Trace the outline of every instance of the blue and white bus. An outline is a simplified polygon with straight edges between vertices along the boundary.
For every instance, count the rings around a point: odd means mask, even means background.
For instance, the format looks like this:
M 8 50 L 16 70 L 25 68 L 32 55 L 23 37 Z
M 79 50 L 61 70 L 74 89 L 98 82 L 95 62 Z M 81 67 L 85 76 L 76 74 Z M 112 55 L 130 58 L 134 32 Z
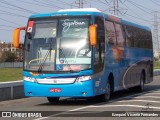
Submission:
M 134 87 L 136 87 L 136 90 L 141 91 L 144 89 L 144 84 L 153 81 L 153 52 L 151 31 L 148 27 L 140 25 L 134 23 L 112 15 L 106 14 L 94 8 L 74 9 L 60 10 L 56 12 L 44 14 L 39 14 L 33 15 L 29 18 L 27 27 L 15 28 L 13 37 L 14 41 L 14 47 L 18 48 L 19 46 L 20 31 L 25 30 L 26 34 L 24 44 L 24 68 L 23 72 L 24 80 L 24 90 L 26 96 L 41 97 L 47 97 L 49 102 L 58 102 L 60 97 L 78 97 L 87 98 L 97 96 L 103 101 L 106 101 L 110 99 L 110 94 L 117 91 Z

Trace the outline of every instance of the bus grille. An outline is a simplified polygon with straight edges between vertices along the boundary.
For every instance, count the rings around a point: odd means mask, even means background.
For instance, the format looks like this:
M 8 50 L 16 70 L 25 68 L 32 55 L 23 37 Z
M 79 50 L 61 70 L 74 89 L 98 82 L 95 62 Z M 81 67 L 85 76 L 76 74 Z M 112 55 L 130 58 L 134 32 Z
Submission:
M 70 84 L 75 82 L 76 78 L 45 78 L 43 79 L 37 79 L 37 82 L 41 84 Z

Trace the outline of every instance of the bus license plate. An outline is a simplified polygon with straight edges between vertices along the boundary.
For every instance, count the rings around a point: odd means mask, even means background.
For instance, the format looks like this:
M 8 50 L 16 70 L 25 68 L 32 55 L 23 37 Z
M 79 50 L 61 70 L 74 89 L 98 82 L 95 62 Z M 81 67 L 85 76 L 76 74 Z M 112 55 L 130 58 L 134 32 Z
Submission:
M 61 92 L 61 89 L 59 88 L 50 88 L 50 92 Z

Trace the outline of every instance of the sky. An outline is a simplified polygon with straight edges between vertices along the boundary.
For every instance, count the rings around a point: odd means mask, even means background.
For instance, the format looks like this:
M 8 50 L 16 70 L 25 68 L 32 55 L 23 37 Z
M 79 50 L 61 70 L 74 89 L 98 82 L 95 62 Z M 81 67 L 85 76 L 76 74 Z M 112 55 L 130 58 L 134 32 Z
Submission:
M 26 26 L 27 25 L 27 21 L 29 17 L 30 16 L 37 13 L 47 13 L 57 11 L 61 9 L 79 8 L 78 4 L 77 4 L 79 0 L 0 0 L 0 41 L 7 42 L 12 42 L 12 34 L 14 29 L 18 27 Z M 119 0 L 119 11 L 118 16 L 121 16 L 120 17 L 136 23 L 150 27 L 153 31 L 154 17 L 155 11 L 157 11 L 157 14 L 158 18 L 157 19 L 159 23 L 160 19 L 160 0 Z M 84 0 L 84 8 L 88 8 L 93 7 L 91 8 L 96 8 L 106 13 L 110 13 L 113 14 L 113 1 L 115 0 Z M 24 32 L 22 32 L 21 42 L 23 42 L 24 38 Z

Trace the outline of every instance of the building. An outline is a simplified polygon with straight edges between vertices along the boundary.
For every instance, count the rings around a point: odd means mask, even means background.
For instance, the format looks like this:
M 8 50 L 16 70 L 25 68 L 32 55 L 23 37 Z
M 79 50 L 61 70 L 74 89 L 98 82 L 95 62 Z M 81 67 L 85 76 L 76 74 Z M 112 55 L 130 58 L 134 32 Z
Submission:
M 2 53 L 5 51 L 9 51 L 15 54 L 16 56 L 16 61 L 23 61 L 23 43 L 20 43 L 20 48 L 18 49 L 14 48 L 12 43 L 10 43 L 0 42 L 0 59 L 2 57 Z

